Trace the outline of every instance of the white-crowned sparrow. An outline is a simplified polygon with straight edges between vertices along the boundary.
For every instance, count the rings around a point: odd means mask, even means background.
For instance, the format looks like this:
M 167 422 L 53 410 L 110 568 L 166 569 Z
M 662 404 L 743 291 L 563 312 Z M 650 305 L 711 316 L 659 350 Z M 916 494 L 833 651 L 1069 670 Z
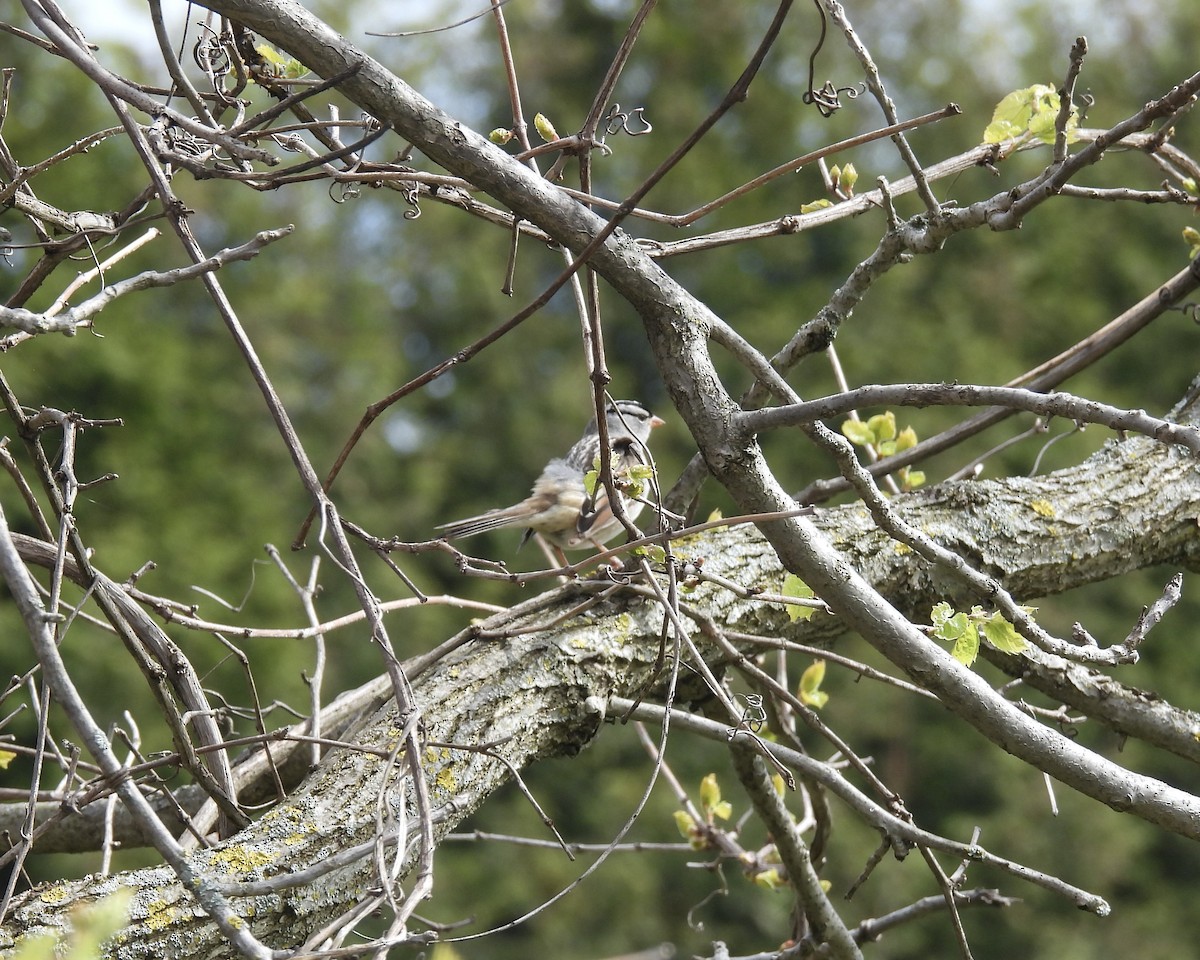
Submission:
M 446 539 L 461 538 L 504 527 L 526 527 L 522 543 L 536 532 L 559 550 L 574 550 L 600 546 L 622 530 L 622 525 L 609 506 L 607 492 L 600 482 L 590 496 L 586 489 L 584 476 L 595 468 L 600 454 L 600 438 L 597 423 L 595 418 L 564 458 L 551 459 L 535 482 L 530 496 L 515 505 L 439 526 Z M 651 430 L 664 422 L 635 400 L 610 401 L 606 410 L 606 424 L 611 451 L 612 475 L 617 482 L 627 478 L 631 468 L 647 463 L 646 446 Z M 642 502 L 622 497 L 625 515 L 631 520 L 641 511 Z

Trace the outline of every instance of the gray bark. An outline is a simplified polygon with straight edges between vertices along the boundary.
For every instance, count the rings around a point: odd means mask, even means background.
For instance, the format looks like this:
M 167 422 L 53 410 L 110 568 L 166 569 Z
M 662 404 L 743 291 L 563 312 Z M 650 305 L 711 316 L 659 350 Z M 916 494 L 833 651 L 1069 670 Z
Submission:
M 800 574 L 838 615 L 807 626 L 790 626 L 780 612 L 709 586 L 686 598 L 717 624 L 742 631 L 824 639 L 851 628 L 992 742 L 1099 801 L 1186 836 L 1200 838 L 1200 803 L 1197 798 L 1100 758 L 1021 712 L 924 636 L 903 614 L 922 619 L 936 600 L 963 601 L 963 590 L 951 574 L 922 564 L 877 531 L 861 507 L 762 524 L 762 536 L 745 528 L 713 533 L 679 545 L 680 553 L 705 556 L 705 567 L 752 588 L 776 589 L 786 569 Z M 422 673 L 414 688 L 428 740 L 454 745 L 432 748 L 423 759 L 439 837 L 477 808 L 510 774 L 538 758 L 578 752 L 600 723 L 596 703 L 640 692 L 658 650 L 662 610 L 650 600 L 627 594 L 545 629 L 465 643 Z M 1027 597 L 1054 592 L 1153 563 L 1195 566 L 1197 481 L 1195 463 L 1185 455 L 1141 440 L 1112 445 L 1086 465 L 1040 480 L 950 485 L 901 502 L 908 519 Z M 359 750 L 337 750 L 291 797 L 229 841 L 191 856 L 187 873 L 230 896 L 241 917 L 265 943 L 292 948 L 362 897 L 374 885 L 372 851 L 381 796 L 386 826 L 400 823 L 407 799 L 386 756 L 410 721 L 386 705 L 358 733 Z M 487 192 L 574 252 L 583 249 L 605 224 L 594 214 L 434 106 L 291 0 L 210 0 L 206 5 L 249 26 L 325 77 L 360 68 L 340 89 L 367 112 L 392 126 L 432 160 Z M 751 434 L 737 428 L 738 406 L 725 390 L 708 356 L 708 334 L 718 320 L 619 231 L 597 250 L 589 263 L 640 315 L 663 380 L 713 474 L 746 513 L 782 512 L 793 505 Z M 69 906 L 121 886 L 136 890 L 130 923 L 114 949 L 122 957 L 228 956 L 230 949 L 171 871 L 164 867 L 36 889 L 16 903 L 6 935 L 66 924 Z M 569 588 L 491 624 L 498 630 L 552 621 L 580 598 Z M 1063 676 L 1073 669 L 1042 654 L 1030 654 L 1030 675 Z M 941 243 L 933 225 L 922 237 L 912 225 L 903 239 L 915 251 Z M 302 883 L 271 891 L 245 884 L 289 875 Z M 981 224 L 1009 209 L 1002 204 L 963 211 Z M 1088 706 L 1087 683 L 1072 683 Z M 495 744 L 485 753 L 464 748 Z
M 477 631 L 464 633 L 461 646 L 426 668 L 414 682 L 429 740 L 468 747 L 495 743 L 494 754 L 436 747 L 425 760 L 439 838 L 477 809 L 510 776 L 504 759 L 518 770 L 541 758 L 577 754 L 595 734 L 601 721 L 594 704 L 640 691 L 657 653 L 663 613 L 654 601 L 626 593 L 548 629 L 514 632 L 554 620 L 585 598 L 585 587 L 568 586 L 485 623 L 481 629 L 513 632 L 503 639 L 470 639 Z M 898 499 L 899 510 L 946 545 L 968 549 L 1023 599 L 1056 592 L 1148 565 L 1196 566 L 1194 503 L 1200 500 L 1200 474 L 1190 459 L 1149 441 L 1136 438 L 1110 444 L 1084 464 L 1040 478 L 950 484 Z M 370 842 L 376 831 L 376 798 L 382 790 L 394 816 L 402 802 L 389 765 L 375 753 L 338 750 L 290 798 L 226 843 L 192 855 L 193 870 L 208 883 L 241 883 L 335 865 L 293 888 L 232 901 L 268 945 L 294 946 L 362 896 L 374 881 Z M 20 898 L 6 927 L 8 937 L 65 924 L 70 906 L 122 887 L 136 891 L 130 923 L 115 952 L 120 958 L 230 956 L 214 926 L 202 915 L 169 869 L 161 867 L 38 888 Z M 942 598 L 963 607 L 977 599 L 879 534 L 860 506 L 819 511 L 814 524 L 883 592 L 920 620 Z M 1073 707 L 1103 719 L 1137 717 L 1149 739 L 1182 744 L 1198 726 L 1196 716 L 1147 699 L 1102 674 L 1040 654 L 1010 660 L 1028 676 L 1075 677 Z M 783 610 L 705 583 L 687 596 L 686 605 L 727 629 L 807 643 L 830 643 L 846 629 L 843 621 L 824 615 L 792 624 Z M 777 593 L 785 574 L 773 549 L 754 528 L 744 525 L 691 537 L 675 547 L 680 558 L 704 558 L 704 569 L 748 587 Z M 1104 784 L 1094 768 L 1092 796 L 1115 807 L 1113 787 L 1137 797 L 1153 790 L 1179 808 L 1152 818 L 1167 829 L 1197 837 L 1196 799 L 1097 759 L 1114 780 Z M 403 723 L 390 704 L 379 710 L 354 738 L 365 751 L 392 750 Z M 703 649 L 715 664 L 722 658 L 712 649 Z

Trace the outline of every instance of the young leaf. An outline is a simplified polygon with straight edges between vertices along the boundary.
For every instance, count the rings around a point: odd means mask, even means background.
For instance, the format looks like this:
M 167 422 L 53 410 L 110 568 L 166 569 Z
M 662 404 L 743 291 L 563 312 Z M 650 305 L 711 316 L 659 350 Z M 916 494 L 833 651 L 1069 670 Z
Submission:
M 684 810 L 678 810 L 673 813 L 676 826 L 681 835 L 694 850 L 703 850 L 708 844 L 707 839 L 692 816 Z
M 1047 143 L 1053 143 L 1056 135 L 1055 127 L 1060 107 L 1059 95 L 1052 85 L 1036 84 L 1029 87 L 1014 91 L 1003 98 L 994 110 L 992 120 L 985 130 L 983 139 L 987 143 L 995 143 L 1030 136 Z M 1068 141 L 1075 142 L 1078 123 L 1077 113 L 1073 107 L 1066 126 Z
M 991 645 L 1001 652 L 1013 654 L 1021 653 L 1028 645 L 1027 641 L 1016 631 L 1013 625 L 998 613 L 994 613 L 982 621 L 981 626 L 984 636 Z
M 755 884 L 769 890 L 775 890 L 785 885 L 785 882 L 781 873 L 777 867 L 770 868 L 756 873 L 753 878 Z
M 901 486 L 904 491 L 910 491 L 920 487 L 926 482 L 926 475 L 923 471 L 915 470 L 905 467 L 898 472 Z
M 972 627 L 967 613 L 957 612 L 946 602 L 941 602 L 935 606 L 931 612 L 931 622 L 935 629 L 933 634 L 936 638 L 948 641 L 957 641 Z
M 897 434 L 895 441 L 895 452 L 901 452 L 917 445 L 918 437 L 914 429 L 910 426 L 907 426 Z
M 652 563 L 663 564 L 666 559 L 666 551 L 661 545 L 655 544 L 636 547 L 633 551 L 634 555 L 645 557 Z
M 953 657 L 965 666 L 971 666 L 978 655 L 979 645 L 979 637 L 978 632 L 974 624 L 968 621 L 967 628 L 961 636 L 956 639 L 950 651 Z
M 684 839 L 690 839 L 696 828 L 696 822 L 690 814 L 683 810 L 675 810 L 673 816 L 677 828 Z
M 856 446 L 868 446 L 874 442 L 875 436 L 868 424 L 856 419 L 846 419 L 841 426 L 841 433 Z
M 811 588 L 801 579 L 793 574 L 788 574 L 785 578 L 781 591 L 783 596 L 799 599 L 813 599 L 815 595 Z M 785 609 L 791 622 L 806 621 L 811 618 L 816 611 L 814 607 L 788 604 Z
M 732 812 L 732 807 L 728 802 L 722 800 L 719 784 L 715 773 L 710 773 L 701 780 L 700 792 L 702 809 L 711 821 L 713 816 L 728 820 Z
M 305 66 L 295 59 L 284 56 L 268 44 L 260 44 L 254 49 L 268 65 L 264 69 L 268 75 L 284 79 L 298 79 L 310 72 Z
M 801 677 L 798 693 L 801 702 L 816 709 L 820 709 L 828 702 L 829 694 L 820 689 L 826 670 L 826 664 L 824 660 L 816 660 L 806 668 Z
M 877 442 L 889 441 L 894 439 L 897 434 L 896 419 L 893 411 L 885 411 L 884 413 L 875 415 L 868 419 L 867 425 Z
M 504 128 L 494 128 L 488 135 L 489 140 L 493 143 L 499 145 L 504 145 L 508 143 L 512 140 L 514 135 L 512 130 Z
M 1192 227 L 1184 227 L 1182 232 L 1184 241 L 1189 244 L 1190 250 L 1189 255 L 1193 259 L 1200 255 L 1200 232 Z

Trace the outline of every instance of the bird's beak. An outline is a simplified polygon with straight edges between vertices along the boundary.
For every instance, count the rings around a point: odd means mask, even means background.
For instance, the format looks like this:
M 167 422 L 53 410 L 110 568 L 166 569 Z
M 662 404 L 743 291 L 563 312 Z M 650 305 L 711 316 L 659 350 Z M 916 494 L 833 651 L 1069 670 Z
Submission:
M 666 421 L 656 415 L 652 415 L 649 422 L 651 429 L 664 425 Z

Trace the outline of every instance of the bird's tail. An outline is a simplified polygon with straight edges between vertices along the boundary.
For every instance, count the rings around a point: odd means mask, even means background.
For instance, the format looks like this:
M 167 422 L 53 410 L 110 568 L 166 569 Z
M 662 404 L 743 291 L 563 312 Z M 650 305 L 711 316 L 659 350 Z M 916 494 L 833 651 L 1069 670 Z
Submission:
M 493 509 L 483 514 L 445 524 L 439 525 L 435 528 L 443 532 L 442 536 L 446 539 L 458 539 L 472 536 L 493 530 L 520 524 L 527 518 L 523 514 L 517 514 L 510 508 Z

